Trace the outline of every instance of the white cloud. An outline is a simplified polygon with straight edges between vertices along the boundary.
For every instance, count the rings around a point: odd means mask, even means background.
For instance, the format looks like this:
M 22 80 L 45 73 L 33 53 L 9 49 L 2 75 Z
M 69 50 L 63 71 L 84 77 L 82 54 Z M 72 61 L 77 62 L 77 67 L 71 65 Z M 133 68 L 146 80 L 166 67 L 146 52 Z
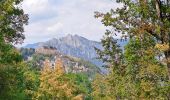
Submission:
M 106 28 L 104 27 L 100 21 L 100 20 L 94 18 L 94 11 L 99 11 L 104 12 L 108 11 L 112 8 L 116 8 L 120 6 L 120 5 L 111 0 L 61 0 L 24 0 L 23 5 L 24 11 L 30 15 L 30 22 L 28 26 L 26 26 L 25 31 L 26 38 L 25 43 L 31 43 L 41 41 L 45 41 L 51 38 L 62 36 L 68 34 L 77 34 L 85 37 L 92 40 L 100 40 L 100 39 L 105 31 Z
M 48 27 L 47 26 L 47 31 L 53 33 L 61 29 L 62 27 L 63 29 L 63 24 L 59 22 L 57 23 L 55 23 Z
M 44 10 L 49 9 L 49 5 L 50 7 L 48 0 L 24 0 L 23 5 L 25 12 L 30 14 L 34 14 L 43 13 L 43 11 L 46 11 Z

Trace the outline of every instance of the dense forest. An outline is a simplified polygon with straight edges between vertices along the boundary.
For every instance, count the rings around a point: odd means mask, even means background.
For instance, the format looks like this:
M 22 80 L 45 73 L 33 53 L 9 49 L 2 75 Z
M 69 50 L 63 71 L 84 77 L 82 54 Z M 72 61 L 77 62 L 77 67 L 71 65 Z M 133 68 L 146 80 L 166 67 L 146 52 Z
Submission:
M 67 72 L 65 71 L 64 62 L 60 59 L 56 59 L 52 68 L 49 59 L 56 52 L 51 51 L 46 54 L 37 54 L 34 49 L 27 50 L 17 48 L 13 45 L 23 43 L 25 38 L 24 34 L 24 26 L 29 24 L 29 14 L 25 14 L 23 9 L 19 6 L 24 0 L 0 0 L 0 100 L 170 100 L 170 0 L 118 0 L 115 2 L 122 4 L 123 6 L 116 9 L 112 9 L 106 13 L 99 12 L 95 11 L 94 17 L 100 20 L 103 25 L 111 29 L 106 31 L 101 41 L 103 49 L 95 48 L 98 55 L 98 59 L 101 59 L 105 65 L 104 67 L 109 71 L 104 74 L 94 65 L 81 59 L 74 58 L 66 56 L 62 57 L 69 62 L 75 63 L 77 62 L 81 64 L 81 68 L 79 71 Z M 121 41 L 128 41 L 123 50 L 117 43 L 117 39 L 113 38 L 118 35 L 121 36 Z M 25 55 L 33 55 L 33 60 L 26 61 Z M 39 60 L 42 60 L 42 65 L 40 66 Z M 74 66 L 79 66 L 75 64 Z

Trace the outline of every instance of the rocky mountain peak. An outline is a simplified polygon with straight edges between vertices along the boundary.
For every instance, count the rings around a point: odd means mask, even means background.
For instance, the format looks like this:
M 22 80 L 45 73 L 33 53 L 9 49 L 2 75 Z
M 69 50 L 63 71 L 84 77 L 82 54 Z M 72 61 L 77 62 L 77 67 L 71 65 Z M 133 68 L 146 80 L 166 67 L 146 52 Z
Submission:
M 37 47 L 47 46 L 56 48 L 58 51 L 64 54 L 80 58 L 90 61 L 95 64 L 98 65 L 102 64 L 97 60 L 96 59 L 97 55 L 95 50 L 94 47 L 101 48 L 103 47 L 101 46 L 100 42 L 92 41 L 80 36 L 76 35 L 67 34 L 69 35 L 66 36 L 58 39 L 54 38 L 46 42 L 33 44 L 34 48 Z M 30 45 L 29 46 L 30 48 Z

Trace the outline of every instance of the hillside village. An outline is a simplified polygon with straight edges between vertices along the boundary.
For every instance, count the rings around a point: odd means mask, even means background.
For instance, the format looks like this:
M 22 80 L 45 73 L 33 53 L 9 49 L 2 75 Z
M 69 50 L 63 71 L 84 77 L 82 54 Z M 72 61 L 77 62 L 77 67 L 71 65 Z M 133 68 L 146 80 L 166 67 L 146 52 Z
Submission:
M 90 69 L 89 66 L 84 64 L 82 64 L 78 61 L 75 61 L 80 59 L 78 58 L 69 56 L 62 54 L 61 53 L 57 51 L 57 49 L 52 47 L 42 46 L 44 47 L 37 48 L 33 51 L 35 51 L 35 55 L 41 55 L 48 56 L 43 59 L 45 60 L 39 59 L 39 60 L 37 64 L 38 65 L 42 68 L 43 68 L 45 62 L 48 61 L 49 64 L 52 69 L 55 69 L 56 64 L 61 62 L 64 70 L 66 74 L 67 73 L 77 73 L 86 72 L 84 73 L 91 71 L 91 67 Z M 33 60 L 33 56 L 31 55 L 27 57 L 26 61 L 31 61 Z

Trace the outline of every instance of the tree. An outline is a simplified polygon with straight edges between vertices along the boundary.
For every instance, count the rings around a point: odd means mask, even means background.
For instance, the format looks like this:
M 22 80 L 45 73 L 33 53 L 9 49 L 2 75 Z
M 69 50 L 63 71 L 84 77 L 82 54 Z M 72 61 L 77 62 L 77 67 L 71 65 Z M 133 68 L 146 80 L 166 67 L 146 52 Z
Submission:
M 23 62 L 18 62 L 20 63 L 4 65 L 2 63 L 0 66 L 0 96 L 0 100 L 16 100 L 31 99 L 36 91 L 38 84 L 38 74 L 33 70 L 29 69 L 29 66 L 25 65 L 27 64 Z
M 13 54 L 13 55 L 10 53 L 8 53 L 12 51 L 10 50 L 13 49 L 13 45 L 12 47 L 11 43 L 22 43 L 23 39 L 25 38 L 23 34 L 24 30 L 24 27 L 22 27 L 28 23 L 28 15 L 26 14 L 24 14 L 23 10 L 18 6 L 16 6 L 22 2 L 22 0 L 1 0 L 0 3 L 0 34 L 0 47 L 1 45 L 0 52 L 0 63 L 9 63 L 9 59 L 11 63 L 13 60 L 14 62 L 13 56 L 17 57 Z
M 24 81 L 23 76 L 24 76 L 22 72 L 21 74 L 19 69 L 21 68 L 20 62 L 21 64 L 22 58 L 21 56 L 16 49 L 12 44 L 22 43 L 22 42 L 24 39 L 25 38 L 23 34 L 24 30 L 24 24 L 25 26 L 28 22 L 28 15 L 23 13 L 25 12 L 18 6 L 22 1 L 23 0 L 0 0 L 0 75 L 1 73 L 0 80 L 0 88 L 1 86 L 0 93 L 0 99 L 10 99 L 8 100 L 15 99 L 23 99 L 25 96 L 26 95 L 24 91 L 25 88 L 22 83 Z
M 85 100 L 83 99 L 87 100 L 91 100 L 92 98 L 92 96 L 90 95 L 92 91 L 91 82 L 89 79 L 89 76 L 87 74 L 83 73 L 75 73 L 77 74 L 73 73 L 70 73 L 66 75 L 71 81 L 71 83 L 74 83 L 74 88 L 76 91 L 74 93 L 75 97 L 73 97 L 73 100 Z
M 25 96 L 23 87 L 19 87 L 22 85 L 20 84 L 22 79 L 23 79 L 21 75 L 20 74 L 19 70 L 17 70 L 17 66 L 18 68 L 17 64 L 14 65 L 1 65 L 0 68 L 0 75 L 1 73 L 0 80 L 0 100 L 2 100 L 6 99 L 10 100 L 14 99 L 15 100 L 19 99 L 23 99 Z
M 53 74 L 53 79 L 52 77 L 49 81 L 51 86 L 52 86 L 51 91 L 54 97 L 54 98 L 58 99 L 56 98 L 60 99 L 63 98 L 68 99 L 72 97 L 73 97 L 74 87 L 74 86 L 71 82 L 69 78 L 66 76 L 65 75 L 64 70 L 64 66 L 61 59 L 57 59 L 55 64 L 55 68 Z
M 0 44 L 1 42 L 14 43 L 22 43 L 23 39 L 25 38 L 23 34 L 22 33 L 24 32 L 24 28 L 23 26 L 27 24 L 28 24 L 28 15 L 23 13 L 25 12 L 22 10 L 24 9 L 20 9 L 22 8 L 16 5 L 18 5 L 23 1 L 21 0 L 1 0 L 0 3 L 0 23 L 1 21 L 0 28 L 0 34 L 1 32 L 0 40 Z
M 55 66 L 55 70 L 56 74 L 61 75 L 63 75 L 65 73 L 64 66 L 61 59 L 60 58 L 56 60 Z
M 104 49 L 102 50 L 101 50 L 97 48 L 95 48 L 98 55 L 99 55 L 98 58 L 103 60 L 104 63 L 109 63 L 112 67 L 112 65 L 116 67 L 116 66 L 120 65 L 122 57 L 122 50 L 121 50 L 119 45 L 115 44 L 118 42 L 111 36 L 111 31 L 107 30 L 105 34 L 105 35 L 101 41 L 102 45 Z
M 130 88 L 128 92 L 129 92 L 131 97 L 142 99 L 167 99 L 168 92 L 167 83 L 167 71 L 165 66 L 159 62 L 157 58 L 156 57 L 157 52 L 156 50 L 154 51 L 150 48 L 154 48 L 155 42 L 152 38 L 146 37 L 142 37 L 144 38 L 131 38 L 129 42 L 125 48 L 125 56 L 127 67 L 126 71 L 126 75 L 128 76 L 130 84 L 132 84 L 134 88 Z
M 57 60 L 55 64 L 55 69 L 52 69 L 50 65 L 48 60 L 46 60 L 44 66 L 44 67 L 41 73 L 40 80 L 40 86 L 35 98 L 42 99 L 54 99 L 52 100 L 60 99 L 58 100 L 63 99 L 72 99 L 70 98 L 74 97 L 74 92 L 75 90 L 74 85 L 66 75 L 65 75 L 62 62 L 60 61 L 62 60 Z
M 50 92 L 49 94 L 49 89 L 50 85 L 49 85 L 48 81 L 52 76 L 52 71 L 50 67 L 49 61 L 46 59 L 44 63 L 44 66 L 42 72 L 41 70 L 40 80 L 40 84 L 37 94 L 36 92 L 35 98 L 47 99 L 51 97 Z
M 0 61 L 1 65 L 3 63 L 8 64 L 13 62 L 14 61 L 18 61 L 18 55 L 15 55 L 18 53 L 13 52 L 14 46 L 13 48 L 12 43 L 16 44 L 18 43 L 22 43 L 24 39 L 25 38 L 23 34 L 24 30 L 24 25 L 27 25 L 28 23 L 28 15 L 23 13 L 25 12 L 18 6 L 22 1 L 23 0 L 0 0 L 0 47 L 1 45 L 0 52 Z
M 24 99 L 33 99 L 33 98 L 35 94 L 38 89 L 40 79 L 39 81 L 39 72 L 35 70 L 37 69 L 29 68 L 31 67 L 26 64 L 28 63 L 21 62 L 20 67 L 19 66 L 18 70 L 20 73 L 20 77 L 19 76 L 18 78 L 21 82 L 19 83 L 21 88 L 22 86 L 24 91 L 25 97 Z M 21 76 L 23 79 L 20 79 L 20 78 Z
M 93 83 L 101 83 L 101 85 L 99 84 L 93 87 L 95 90 L 95 88 L 99 88 L 100 91 L 100 87 L 103 85 L 106 90 L 108 94 L 104 94 L 107 95 L 103 97 L 106 99 L 112 98 L 117 99 L 125 99 L 123 98 L 128 97 L 125 90 L 127 89 L 126 84 L 126 80 L 127 82 L 125 74 L 126 72 L 126 66 L 124 60 L 123 53 L 116 41 L 111 34 L 111 31 L 107 30 L 105 34 L 105 35 L 101 41 L 102 43 L 103 49 L 101 50 L 96 48 L 98 54 L 100 59 L 104 60 L 103 61 L 106 65 L 109 70 L 108 76 L 102 81 L 102 79 L 94 79 L 100 81 L 98 82 L 93 81 L 95 82 Z M 106 83 L 108 84 L 105 84 Z
M 169 49 L 170 41 L 170 36 L 169 32 L 170 32 L 169 28 L 170 24 L 170 7 L 169 0 L 141 0 L 137 1 L 125 0 L 118 0 L 116 1 L 123 4 L 123 7 L 118 9 L 114 10 L 113 9 L 105 14 L 97 12 L 96 13 L 96 17 L 102 17 L 102 21 L 105 26 L 109 26 L 113 27 L 115 31 L 117 31 L 116 35 L 117 34 L 119 34 L 123 36 L 124 37 L 129 36 L 130 38 L 135 37 L 139 37 L 144 34 L 148 34 L 147 37 L 149 37 L 154 38 L 159 47 L 166 47 L 162 52 L 164 55 L 166 60 L 163 63 L 167 65 L 169 79 L 170 81 L 170 64 L 169 60 L 170 56 L 170 47 Z
M 93 89 L 91 94 L 93 98 L 93 99 L 98 100 L 96 99 L 109 100 L 115 99 L 112 93 L 114 90 L 111 90 L 111 86 L 110 86 L 106 77 L 99 74 L 98 73 L 92 83 L 92 89 Z
M 110 39 L 103 38 L 102 42 L 104 49 L 103 51 L 100 50 L 99 54 L 104 61 L 112 68 L 110 76 L 110 84 L 112 88 L 116 90 L 116 99 L 146 99 L 150 98 L 157 99 L 163 98 L 164 99 L 170 99 L 167 96 L 170 90 L 169 83 L 166 81 L 170 80 L 170 76 L 169 55 L 170 51 L 169 44 L 170 39 L 169 31 L 170 33 L 169 27 L 170 21 L 169 17 L 170 13 L 170 8 L 169 1 L 163 0 L 141 0 L 137 1 L 131 0 L 117 0 L 117 2 L 123 4 L 123 6 L 115 10 L 111 9 L 111 11 L 104 14 L 97 11 L 95 17 L 99 17 L 102 18 L 102 23 L 106 26 L 108 26 L 114 29 L 114 31 L 106 31 L 106 37 L 108 36 L 112 38 L 116 35 L 120 35 L 122 39 L 127 39 L 128 36 L 130 40 L 125 50 L 125 54 L 123 51 L 123 56 L 118 56 L 118 60 L 119 64 L 115 64 L 116 59 L 114 54 L 119 54 L 115 49 L 111 47 L 116 45 L 116 42 L 111 44 Z M 165 60 L 158 59 L 158 55 L 165 54 L 161 58 L 165 57 Z M 166 72 L 167 70 L 169 75 Z

